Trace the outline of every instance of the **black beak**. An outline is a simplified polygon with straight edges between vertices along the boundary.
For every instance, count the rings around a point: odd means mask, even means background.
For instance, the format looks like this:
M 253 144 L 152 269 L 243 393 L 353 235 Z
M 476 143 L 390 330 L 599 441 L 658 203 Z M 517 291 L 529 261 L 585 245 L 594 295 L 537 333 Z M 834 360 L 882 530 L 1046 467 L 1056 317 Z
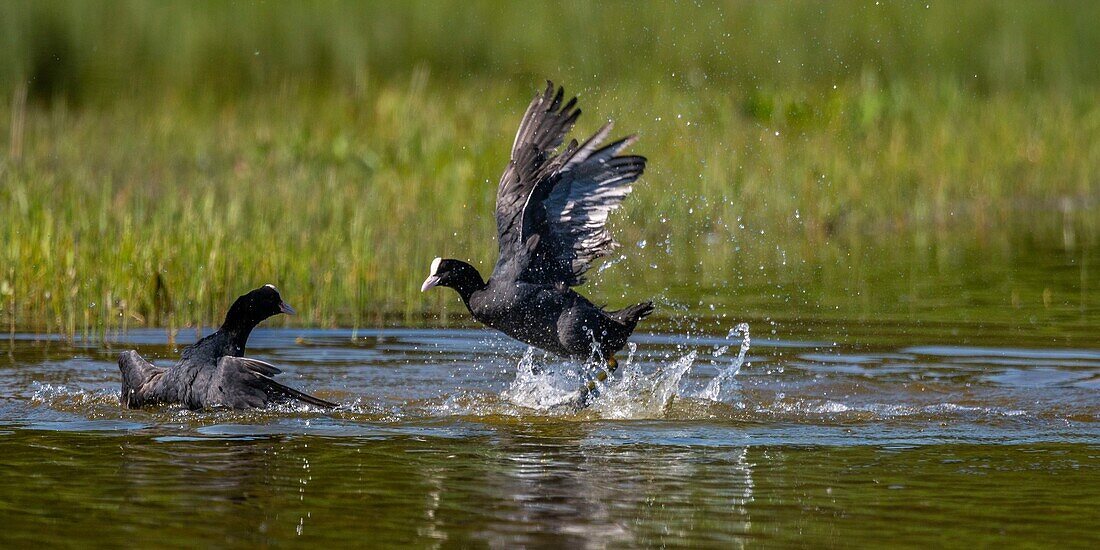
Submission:
M 284 301 L 281 301 L 279 305 L 279 309 L 281 313 L 289 315 L 296 315 L 296 310 Z

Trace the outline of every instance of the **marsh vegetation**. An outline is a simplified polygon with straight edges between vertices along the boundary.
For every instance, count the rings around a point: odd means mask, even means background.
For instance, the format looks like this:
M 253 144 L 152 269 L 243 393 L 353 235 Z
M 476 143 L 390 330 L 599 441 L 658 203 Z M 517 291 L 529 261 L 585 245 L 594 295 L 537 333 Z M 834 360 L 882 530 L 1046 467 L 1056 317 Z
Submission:
M 207 3 L 34 2 L 0 6 L 0 120 L 11 124 L 0 136 L 0 290 L 5 324 L 77 335 L 125 327 L 211 325 L 231 298 L 259 283 L 276 282 L 303 311 L 293 322 L 320 327 L 452 322 L 462 307 L 444 295 L 422 295 L 416 286 L 436 252 L 464 251 L 475 264 L 489 266 L 496 255 L 490 209 L 519 114 L 547 76 L 581 95 L 586 109 L 578 131 L 591 132 L 607 118 L 642 137 L 634 149 L 650 158 L 650 169 L 612 223 L 625 247 L 606 283 L 597 273 L 590 293 L 616 305 L 624 294 L 657 296 L 666 314 L 705 316 L 723 312 L 768 320 L 889 319 L 904 322 L 981 319 L 1004 330 L 1023 332 L 1054 323 L 1073 334 L 1096 322 L 1100 112 L 1094 91 L 1100 76 L 1097 4 L 935 3 L 749 4 L 653 5 L 642 11 L 628 5 L 412 3 L 402 5 L 334 3 L 305 7 Z

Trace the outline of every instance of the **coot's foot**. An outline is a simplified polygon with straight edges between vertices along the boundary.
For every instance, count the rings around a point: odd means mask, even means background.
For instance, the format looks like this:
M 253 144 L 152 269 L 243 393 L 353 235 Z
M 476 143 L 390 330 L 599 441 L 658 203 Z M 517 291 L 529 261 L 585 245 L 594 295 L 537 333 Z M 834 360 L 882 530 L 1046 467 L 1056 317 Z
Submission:
M 618 360 L 614 357 L 610 357 L 606 363 L 606 368 L 598 368 L 592 379 L 589 380 L 581 390 L 583 402 L 585 407 L 589 406 L 594 399 L 598 398 L 600 394 L 599 387 L 600 383 L 606 382 L 610 375 L 614 373 L 618 367 Z

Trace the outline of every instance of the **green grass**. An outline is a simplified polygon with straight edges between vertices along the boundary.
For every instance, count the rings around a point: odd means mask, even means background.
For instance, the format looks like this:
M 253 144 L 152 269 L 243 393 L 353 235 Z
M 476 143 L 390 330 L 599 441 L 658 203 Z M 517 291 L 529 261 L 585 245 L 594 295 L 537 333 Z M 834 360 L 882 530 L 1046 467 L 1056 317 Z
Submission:
M 1016 323 L 1019 303 L 1056 327 L 1093 325 L 1097 318 L 1096 271 L 1100 156 L 1099 32 L 1096 4 L 967 3 L 963 6 L 886 3 L 608 6 L 456 3 L 287 5 L 93 3 L 9 3 L 0 8 L 0 121 L 11 121 L 0 137 L 0 310 L 10 325 L 76 334 L 126 326 L 211 324 L 236 294 L 273 281 L 302 313 L 295 323 L 324 326 L 446 321 L 461 308 L 448 292 L 419 293 L 430 260 L 438 254 L 469 259 L 488 270 L 496 254 L 491 210 L 496 186 L 520 115 L 543 78 L 552 77 L 583 97 L 580 133 L 592 133 L 606 117 L 642 138 L 633 150 L 650 158 L 649 170 L 614 221 L 625 259 L 596 277 L 586 292 L 615 305 L 657 295 L 667 316 L 723 314 L 772 318 L 923 319 Z
M 81 101 L 113 101 L 121 94 L 145 94 L 171 89 L 195 95 L 261 90 L 290 81 L 336 88 L 353 88 L 421 66 L 452 82 L 478 76 L 519 85 L 549 76 L 567 77 L 575 86 L 637 81 L 652 87 L 685 88 L 707 86 L 744 91 L 807 84 L 832 85 L 874 74 L 882 82 L 912 82 L 949 78 L 978 93 L 1041 87 L 1070 88 L 1100 82 L 1100 33 L 1096 29 L 1100 8 L 1095 2 L 942 2 L 850 1 L 828 2 L 653 2 L 640 7 L 634 2 L 565 2 L 413 1 L 400 3 L 336 1 L 291 3 L 192 1 L 181 0 L 161 2 L 36 0 L 7 2 L 0 8 L 0 90 L 27 76 L 39 95 L 61 94 Z

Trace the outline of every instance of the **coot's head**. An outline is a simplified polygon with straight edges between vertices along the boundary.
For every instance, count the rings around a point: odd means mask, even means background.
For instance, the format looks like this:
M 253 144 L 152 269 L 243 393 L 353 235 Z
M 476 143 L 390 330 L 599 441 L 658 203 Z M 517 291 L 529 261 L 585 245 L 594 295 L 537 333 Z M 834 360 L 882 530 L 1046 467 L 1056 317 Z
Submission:
M 452 259 L 435 258 L 432 262 L 429 275 L 421 287 L 422 292 L 437 286 L 452 287 L 464 296 L 480 288 L 486 286 L 478 271 L 472 266 L 464 261 Z
M 245 327 L 250 329 L 262 321 L 270 317 L 281 313 L 292 315 L 296 314 L 295 310 L 283 300 L 275 286 L 267 284 L 240 297 L 234 302 L 227 313 L 224 326 Z

